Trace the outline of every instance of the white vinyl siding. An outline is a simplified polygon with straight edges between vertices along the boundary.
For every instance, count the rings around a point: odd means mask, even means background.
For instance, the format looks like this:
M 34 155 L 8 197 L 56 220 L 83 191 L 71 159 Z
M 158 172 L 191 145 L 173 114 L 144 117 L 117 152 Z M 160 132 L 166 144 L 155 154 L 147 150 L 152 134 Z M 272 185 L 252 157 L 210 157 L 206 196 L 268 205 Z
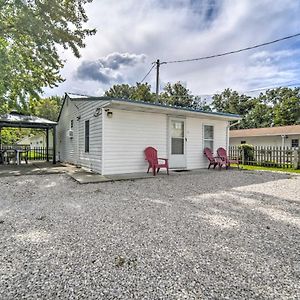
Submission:
M 190 169 L 203 168 L 207 167 L 207 158 L 203 154 L 204 147 L 203 140 L 203 125 L 214 125 L 214 146 L 215 152 L 217 148 L 222 147 L 226 148 L 226 128 L 229 122 L 218 120 L 212 120 L 196 118 L 188 117 L 186 120 L 186 128 L 187 140 L 186 144 L 187 150 L 187 168 Z
M 97 115 L 96 112 L 97 108 L 101 107 L 108 102 L 103 101 L 101 102 L 96 101 L 71 100 L 67 98 L 64 105 L 58 125 L 57 136 L 57 143 L 60 162 L 67 162 L 85 167 L 100 173 L 102 168 L 102 114 Z M 85 121 L 89 119 L 89 152 L 85 153 Z M 70 128 L 71 120 L 73 120 L 73 137 L 72 139 L 67 136 L 67 133 Z
M 138 172 L 145 172 L 147 169 L 147 164 L 144 157 L 144 149 L 148 146 L 152 146 L 158 150 L 158 156 L 166 158 L 167 156 L 167 115 L 163 114 L 138 112 L 113 109 L 109 110 L 113 112 L 112 118 L 108 118 L 105 114 L 103 117 L 104 121 L 104 133 L 103 142 L 104 150 L 102 174 L 116 174 Z
M 250 144 L 254 146 L 277 147 L 281 147 L 283 143 L 282 141 L 282 137 L 280 136 L 261 136 L 259 137 L 240 137 L 230 138 L 230 146 L 236 146 L 241 144 L 241 141 L 246 141 L 247 144 Z M 284 144 L 287 148 L 292 146 L 292 139 L 299 139 L 300 141 L 300 135 L 288 135 L 284 140 Z
M 79 164 L 94 171 L 101 173 L 102 165 L 102 115 L 94 116 L 96 110 L 100 105 L 101 103 L 94 101 L 85 101 L 77 102 L 76 100 L 76 104 L 79 108 L 80 114 L 80 119 L 81 120 L 77 121 L 79 127 L 78 138 L 79 139 L 78 144 L 79 149 L 78 158 Z M 89 150 L 87 153 L 85 150 L 85 129 L 86 121 L 89 121 Z
M 78 150 L 77 137 L 76 133 L 78 129 L 78 125 L 76 121 L 74 121 L 72 129 L 74 133 L 74 138 L 70 139 L 67 135 L 70 127 L 71 120 L 76 120 L 78 114 L 77 109 L 74 105 L 74 103 L 67 98 L 66 99 L 62 109 L 59 121 L 57 127 L 57 140 L 56 138 L 58 160 L 62 162 L 66 162 L 76 164 L 78 157 Z

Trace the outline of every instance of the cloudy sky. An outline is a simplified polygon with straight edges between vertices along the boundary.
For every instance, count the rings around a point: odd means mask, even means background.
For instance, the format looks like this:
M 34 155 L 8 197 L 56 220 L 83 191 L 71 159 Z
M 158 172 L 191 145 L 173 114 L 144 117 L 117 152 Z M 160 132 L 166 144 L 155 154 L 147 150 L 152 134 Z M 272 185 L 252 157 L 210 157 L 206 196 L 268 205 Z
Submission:
M 121 83 L 135 84 L 141 80 L 151 67 L 151 63 L 157 59 L 164 61 L 200 57 L 243 48 L 300 32 L 300 0 L 126 0 L 95 0 L 85 8 L 89 17 L 89 26 L 98 30 L 96 35 L 86 40 L 86 48 L 82 49 L 80 59 L 74 58 L 69 50 L 60 53 L 66 61 L 62 74 L 66 81 L 54 89 L 45 89 L 45 95 L 61 95 L 65 92 L 69 92 L 92 95 L 102 95 L 111 85 Z M 300 84 L 300 37 L 265 47 L 229 56 L 202 61 L 161 65 L 161 88 L 168 82 L 182 81 L 195 95 L 207 95 L 219 92 L 228 87 L 241 91 L 247 91 L 284 84 L 289 85 L 296 83 Z M 147 80 L 155 91 L 155 70 L 153 70 Z

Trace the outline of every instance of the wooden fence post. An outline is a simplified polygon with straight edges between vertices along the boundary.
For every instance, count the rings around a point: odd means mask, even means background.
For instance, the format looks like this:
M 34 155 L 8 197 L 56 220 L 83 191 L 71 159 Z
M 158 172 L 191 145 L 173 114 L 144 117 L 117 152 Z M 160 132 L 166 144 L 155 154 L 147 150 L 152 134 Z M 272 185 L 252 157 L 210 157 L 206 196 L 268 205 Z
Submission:
M 293 155 L 293 169 L 298 169 L 299 167 L 299 162 L 300 158 L 299 154 L 299 150 L 294 149 L 293 152 L 294 152 Z

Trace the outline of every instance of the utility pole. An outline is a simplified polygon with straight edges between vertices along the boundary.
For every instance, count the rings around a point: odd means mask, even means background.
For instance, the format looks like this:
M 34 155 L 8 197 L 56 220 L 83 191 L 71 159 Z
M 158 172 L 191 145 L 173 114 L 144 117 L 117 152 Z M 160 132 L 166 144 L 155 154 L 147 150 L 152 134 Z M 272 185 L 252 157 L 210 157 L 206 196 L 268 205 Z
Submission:
M 160 61 L 158 58 L 156 62 L 155 61 L 156 65 L 156 99 L 158 102 L 159 96 L 159 75 Z

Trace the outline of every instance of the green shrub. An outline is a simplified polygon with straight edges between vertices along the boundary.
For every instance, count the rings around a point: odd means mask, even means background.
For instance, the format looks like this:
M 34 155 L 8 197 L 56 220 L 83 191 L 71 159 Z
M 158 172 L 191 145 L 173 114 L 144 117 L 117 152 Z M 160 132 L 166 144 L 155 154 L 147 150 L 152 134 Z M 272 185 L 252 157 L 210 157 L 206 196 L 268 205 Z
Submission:
M 254 146 L 249 144 L 243 144 L 239 145 L 239 150 L 240 148 L 241 152 L 244 152 L 244 158 L 245 162 L 252 161 L 254 161 Z

